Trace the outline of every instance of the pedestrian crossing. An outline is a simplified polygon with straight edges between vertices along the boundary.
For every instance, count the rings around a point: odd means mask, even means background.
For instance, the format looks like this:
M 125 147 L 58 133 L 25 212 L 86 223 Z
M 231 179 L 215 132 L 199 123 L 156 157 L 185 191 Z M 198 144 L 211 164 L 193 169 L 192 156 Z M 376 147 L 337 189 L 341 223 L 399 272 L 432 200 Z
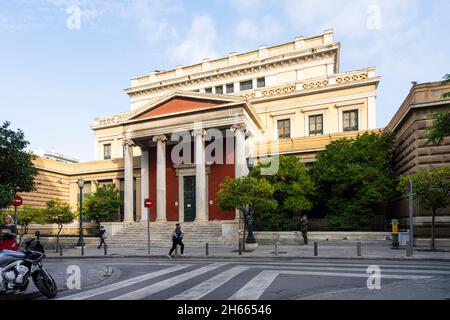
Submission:
M 303 282 L 310 281 L 338 281 L 339 278 L 350 279 L 361 287 L 365 286 L 367 280 L 371 274 L 367 272 L 368 265 L 355 263 L 306 263 L 237 262 L 213 262 L 141 261 L 132 262 L 124 261 L 108 263 L 112 267 L 125 269 L 131 265 L 139 269 L 142 274 L 110 284 L 87 290 L 67 291 L 61 294 L 59 300 L 77 300 L 96 299 L 119 300 L 134 300 L 151 299 L 162 293 L 170 300 L 198 300 L 202 299 L 233 300 L 254 300 L 263 299 L 264 295 L 268 294 L 283 276 L 293 280 L 300 291 Z M 409 265 L 381 264 L 381 279 L 385 281 L 407 281 L 425 280 L 443 276 L 450 277 L 450 266 L 444 265 Z

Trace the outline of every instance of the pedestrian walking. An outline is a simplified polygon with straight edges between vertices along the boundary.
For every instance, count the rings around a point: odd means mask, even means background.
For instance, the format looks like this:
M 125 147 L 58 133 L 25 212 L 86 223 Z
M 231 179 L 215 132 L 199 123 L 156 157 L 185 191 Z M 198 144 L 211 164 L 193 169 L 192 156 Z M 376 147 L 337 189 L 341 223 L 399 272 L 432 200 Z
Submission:
M 301 230 L 304 241 L 304 244 L 307 245 L 308 243 L 307 233 L 308 229 L 308 225 L 309 223 L 306 215 L 303 215 L 300 222 L 300 230 Z
M 172 254 L 175 249 L 176 249 L 177 245 L 180 245 L 181 249 L 181 255 L 183 255 L 184 251 L 184 245 L 182 241 L 184 234 L 184 232 L 179 223 L 177 223 L 174 231 L 172 234 L 172 247 L 169 252 L 168 257 L 168 258 L 172 259 Z
M 98 249 L 102 249 L 101 248 L 103 244 L 106 248 L 107 245 L 105 240 L 108 238 L 108 234 L 103 225 L 102 227 L 101 225 L 99 233 L 100 243 L 98 247 Z

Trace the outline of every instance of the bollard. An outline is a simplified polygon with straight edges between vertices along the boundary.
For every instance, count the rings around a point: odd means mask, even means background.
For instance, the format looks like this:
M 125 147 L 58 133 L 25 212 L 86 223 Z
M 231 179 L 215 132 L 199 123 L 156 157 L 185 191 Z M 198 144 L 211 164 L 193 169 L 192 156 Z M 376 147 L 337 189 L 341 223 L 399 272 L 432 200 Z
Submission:
M 205 255 L 208 256 L 209 254 L 209 243 L 206 243 L 205 246 Z
M 240 241 L 239 244 L 239 250 L 238 248 L 239 255 L 242 255 L 242 245 Z
M 314 242 L 314 256 L 318 256 L 318 242 Z
M 104 255 L 107 255 L 107 246 L 105 243 L 104 248 Z
M 357 255 L 358 257 L 361 256 L 361 242 L 358 241 L 357 244 Z
M 82 244 L 81 249 L 81 255 L 84 256 L 84 247 Z
M 411 249 L 410 242 L 408 241 L 406 241 L 406 256 L 409 256 L 407 257 L 411 256 Z
M 63 247 L 61 244 L 59 250 L 60 256 L 63 256 Z
M 274 249 L 275 256 L 278 256 L 278 244 L 276 241 L 275 246 L 275 251 Z

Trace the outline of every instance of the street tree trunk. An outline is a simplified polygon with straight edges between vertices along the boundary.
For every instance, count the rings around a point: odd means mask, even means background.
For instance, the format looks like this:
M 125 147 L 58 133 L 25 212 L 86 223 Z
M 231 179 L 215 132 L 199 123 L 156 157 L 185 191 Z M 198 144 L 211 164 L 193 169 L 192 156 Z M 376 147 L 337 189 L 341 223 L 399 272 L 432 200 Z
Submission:
M 435 251 L 435 220 L 436 208 L 433 208 L 432 211 L 432 218 L 431 235 L 431 250 L 434 251 Z
M 59 228 L 59 230 L 57 234 L 56 248 L 55 252 L 58 253 L 59 251 L 59 240 L 60 232 L 62 231 L 62 227 L 64 226 L 60 225 L 58 226 Z

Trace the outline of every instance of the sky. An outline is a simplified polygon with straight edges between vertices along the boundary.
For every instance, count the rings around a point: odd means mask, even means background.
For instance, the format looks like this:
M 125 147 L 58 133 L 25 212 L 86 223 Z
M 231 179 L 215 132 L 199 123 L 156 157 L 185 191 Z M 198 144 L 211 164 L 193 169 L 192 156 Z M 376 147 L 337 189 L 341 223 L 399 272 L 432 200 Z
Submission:
M 94 118 L 128 111 L 130 107 L 128 96 L 122 90 L 129 87 L 132 76 L 144 75 L 154 70 L 163 70 L 199 62 L 204 58 L 218 58 L 232 52 L 242 52 L 256 49 L 262 45 L 272 45 L 292 41 L 298 36 L 310 37 L 322 34 L 325 29 L 334 29 L 334 40 L 341 43 L 340 72 L 374 66 L 381 79 L 377 94 L 377 128 L 386 126 L 410 90 L 412 81 L 422 82 L 439 81 L 446 73 L 450 73 L 450 39 L 447 20 L 450 9 L 450 0 L 201 0 L 1 0 L 0 5 L 0 122 L 9 121 L 13 129 L 19 128 L 24 131 L 31 149 L 51 149 L 83 161 L 94 159 L 94 142 L 91 128 Z

